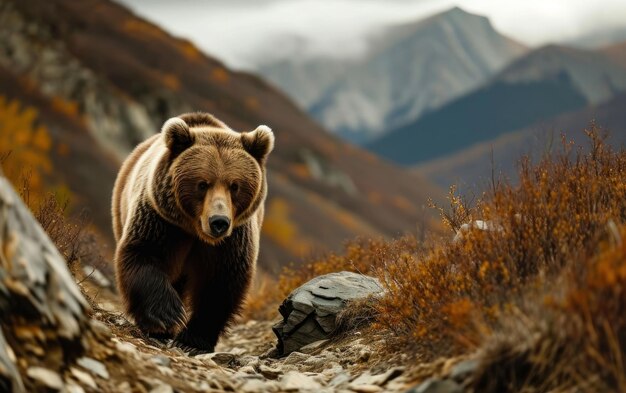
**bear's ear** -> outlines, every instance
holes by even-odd
[[[185,121],[177,117],[174,117],[167,120],[162,127],[162,132],[164,135],[166,145],[171,152],[176,156],[189,147],[195,142],[192,134],[189,129],[189,127]]]
[[[255,131],[241,133],[241,139],[244,149],[256,159],[260,163],[263,165],[268,155],[274,148],[274,135],[271,129],[265,125],[261,125],[254,130]]]

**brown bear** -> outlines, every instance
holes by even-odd
[[[268,127],[260,126],[252,132],[235,132],[210,114],[192,113],[169,119],[162,127],[162,131],[137,146],[122,165],[114,187],[112,205],[113,230],[117,244],[115,262],[117,282],[128,313],[144,333],[161,338],[172,337],[175,345],[194,352],[212,352],[219,336],[239,310],[255,270],[267,188],[265,163],[274,145],[274,135]]]

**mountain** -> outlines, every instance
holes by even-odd
[[[601,127],[608,131],[608,142],[617,148],[626,146],[626,94],[622,94],[601,105],[590,105],[580,110],[560,115],[512,132],[506,133],[486,142],[476,144],[460,151],[416,166],[413,171],[421,177],[426,177],[445,187],[456,183],[460,192],[470,192],[483,189],[491,180],[490,176],[492,168],[496,176],[502,175],[511,180],[515,180],[517,160],[523,155],[536,159],[542,155],[561,147],[560,136],[563,132],[568,141],[573,141],[580,145],[586,145],[587,141],[583,130],[588,128],[592,119]]]
[[[467,13],[458,7],[417,22],[392,27],[372,40],[368,54],[351,62],[329,59],[283,62],[261,68],[260,72],[294,97],[302,96],[301,102],[313,116],[328,128],[349,141],[362,143],[388,130],[415,120],[423,113],[438,107],[481,84],[512,60],[525,52],[525,47],[496,32],[487,18]],[[319,73],[332,77],[318,82]],[[312,98],[317,95],[317,100],[312,104]]]
[[[563,45],[584,49],[597,49],[619,43],[626,40],[626,27],[613,27],[611,28],[604,28],[566,41]]]
[[[231,71],[220,62],[203,54],[190,42],[175,38],[116,3],[104,0],[57,0],[42,2],[35,0],[1,0],[2,18],[0,25],[0,121],[0,158],[5,168],[33,170],[36,179],[42,178],[49,189],[63,189],[70,194],[76,209],[89,207],[96,227],[111,246],[110,197],[114,178],[121,161],[137,143],[156,132],[167,118],[185,112],[197,110],[209,111],[237,130],[250,130],[261,124],[268,124],[276,134],[276,147],[269,161],[269,195],[266,205],[266,221],[263,229],[260,263],[265,270],[275,272],[288,263],[310,254],[340,247],[346,238],[360,235],[387,236],[400,234],[425,220],[422,208],[430,195],[437,195],[437,189],[424,180],[414,181],[405,172],[364,151],[345,144],[322,129],[286,97],[262,80],[250,74]]]
[[[523,128],[565,112],[575,111],[590,104],[597,105],[610,99],[626,89],[626,70],[601,53],[556,46],[548,46],[536,50],[514,62],[485,85],[424,116],[413,123],[398,128],[367,145],[371,151],[398,163],[412,165],[448,155],[478,143],[488,141],[506,133]]]
[[[615,44],[601,49],[602,54],[603,53],[612,60],[618,64],[626,68],[626,41],[621,43]]]
[[[289,54],[276,59],[262,63],[257,67],[256,72],[285,93],[301,108],[306,110],[316,103],[323,94],[348,70],[355,66],[359,60],[355,59],[334,57],[317,57],[309,53],[304,53],[298,49],[292,49]],[[285,37],[289,48],[298,48],[307,44],[300,39]],[[292,43],[296,41],[299,45]]]

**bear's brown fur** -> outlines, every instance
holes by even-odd
[[[127,310],[141,330],[150,335],[175,338],[176,345],[197,351],[212,351],[219,336],[240,308],[255,269],[267,187],[265,162],[274,145],[274,135],[268,127],[260,126],[254,131],[237,133],[209,114],[193,113],[170,119],[164,124],[161,132],[137,146],[123,164],[114,187],[112,205],[113,229],[117,244],[115,259],[117,282]]]

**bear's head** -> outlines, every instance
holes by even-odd
[[[209,243],[214,244],[230,235],[235,227],[245,224],[264,201],[266,194],[265,162],[274,145],[274,135],[270,128],[262,125],[250,132],[236,132],[229,129],[222,123],[211,117],[206,118],[219,123],[201,122],[182,116],[169,119],[164,125],[162,131],[165,144],[169,152],[169,173],[177,208],[198,237]]]

